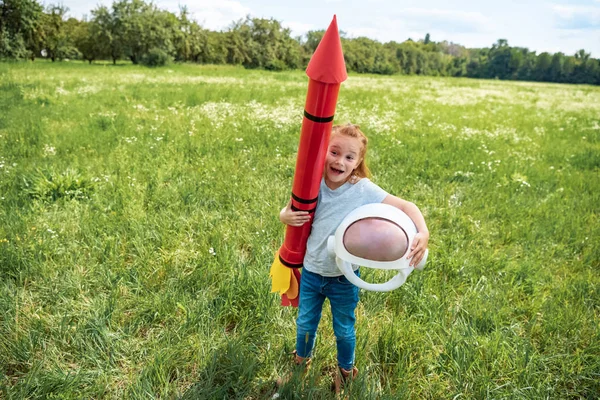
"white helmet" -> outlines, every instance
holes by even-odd
[[[347,215],[334,234],[328,238],[328,250],[330,254],[335,254],[337,266],[350,282],[362,289],[382,292],[394,290],[402,285],[414,268],[421,270],[425,264],[428,254],[428,249],[419,264],[413,268],[409,265],[410,260],[406,258],[409,253],[414,237],[417,232],[415,224],[405,213],[393,206],[381,203],[374,203],[359,207]],[[351,254],[345,246],[345,237],[348,230],[356,222],[369,219],[383,221],[385,225],[404,233],[402,243],[398,243],[401,253],[396,252],[393,260],[378,261],[361,257],[368,253],[363,251],[356,252],[364,254]],[[367,283],[354,274],[352,264],[378,269],[398,270],[397,274],[386,283],[378,284]],[[374,231],[371,231],[368,225],[362,229],[358,228],[361,237],[378,234]]]

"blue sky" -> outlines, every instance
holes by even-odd
[[[233,21],[249,15],[256,17],[275,18],[291,29],[295,37],[311,30],[326,29],[333,15],[337,14],[339,29],[346,32],[347,37],[365,36],[384,42],[393,40],[401,42],[408,38],[421,39],[429,32],[433,41],[447,40],[470,47],[489,47],[499,39],[507,39],[511,46],[526,47],[539,53],[546,51],[553,53],[560,51],[570,56],[582,48],[591,53],[593,57],[600,58],[600,0],[557,0],[553,1],[535,0],[507,0],[490,2],[483,0],[316,0],[292,1],[274,0],[157,0],[153,2],[159,7],[175,12],[179,11],[179,5],[185,5],[195,19],[205,27],[214,30],[225,29]],[[56,0],[70,9],[69,14],[78,18],[90,13],[98,4],[111,5],[113,0]]]

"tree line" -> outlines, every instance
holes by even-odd
[[[143,0],[115,0],[111,7],[99,6],[91,11],[90,17],[82,20],[67,17],[68,9],[60,4],[51,4],[44,7],[36,0],[0,0],[0,59],[34,59],[42,57],[57,61],[68,59],[86,60],[91,63],[97,60],[130,60],[133,64],[163,65],[170,61],[210,64],[230,64],[272,70],[305,68],[325,31],[311,31],[301,37],[293,37],[290,30],[274,19],[254,18],[248,17],[232,23],[225,31],[211,31],[190,18],[188,10],[182,6],[178,13],[169,12]],[[573,55],[530,51],[526,48],[509,46],[506,40],[500,39],[489,48],[470,49],[448,41],[434,42],[427,33],[424,39],[382,43],[365,37],[346,38],[342,31],[342,44],[348,70],[363,73],[447,76],[572,83],[600,84],[600,60],[592,58],[583,48]]]

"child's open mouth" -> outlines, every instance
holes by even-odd
[[[333,167],[330,167],[331,171],[338,175],[340,175],[344,173],[344,171],[337,169]]]

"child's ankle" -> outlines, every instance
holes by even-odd
[[[347,369],[345,369],[341,367],[339,367],[340,373],[341,373],[343,378],[345,379],[349,377],[350,377],[350,379],[354,378],[357,374],[358,373],[358,369],[356,367],[352,366],[351,368]]]
[[[307,367],[311,362],[311,358],[309,357],[303,357],[299,356],[295,350],[294,350],[292,354],[294,355],[294,363],[297,365],[305,364]]]

